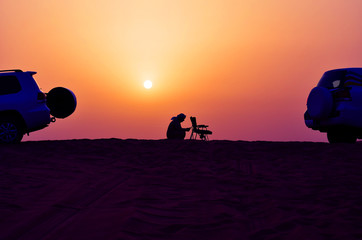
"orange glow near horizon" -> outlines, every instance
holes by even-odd
[[[308,129],[304,124],[303,118],[308,93],[326,70],[345,67],[362,67],[362,36],[360,16],[362,2],[358,0],[253,1],[219,0],[202,1],[198,0],[173,1],[155,0],[116,1],[112,0],[47,1],[3,0],[0,4],[0,25],[2,30],[0,69],[18,68],[39,72],[34,76],[44,93],[57,86],[62,86],[73,90],[78,100],[78,107],[75,113],[67,119],[59,120],[48,128],[31,134],[25,140],[88,138],[122,138],[163,139],[171,117],[183,112],[189,117],[195,115],[200,123],[208,124],[213,132],[211,139],[297,141],[326,141],[325,135]],[[153,83],[152,89],[144,89],[143,84],[149,78]],[[188,127],[192,124],[187,119],[182,126]]]

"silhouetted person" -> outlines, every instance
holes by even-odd
[[[167,132],[167,138],[170,139],[184,139],[186,134],[187,133],[185,132],[190,130],[190,128],[182,128],[181,126],[181,122],[185,121],[186,115],[182,113],[178,115],[176,116],[178,117],[172,117],[171,120],[172,120],[168,127]]]

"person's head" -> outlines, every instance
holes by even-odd
[[[178,115],[177,116],[177,120],[178,118],[179,122],[183,122],[185,120],[186,116],[185,114],[181,113]]]

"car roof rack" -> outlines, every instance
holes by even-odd
[[[0,72],[24,72],[22,70],[18,69],[12,69],[8,70],[0,70]]]

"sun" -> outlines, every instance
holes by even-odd
[[[152,81],[148,80],[147,79],[144,83],[144,87],[147,89],[153,88],[152,87]]]

